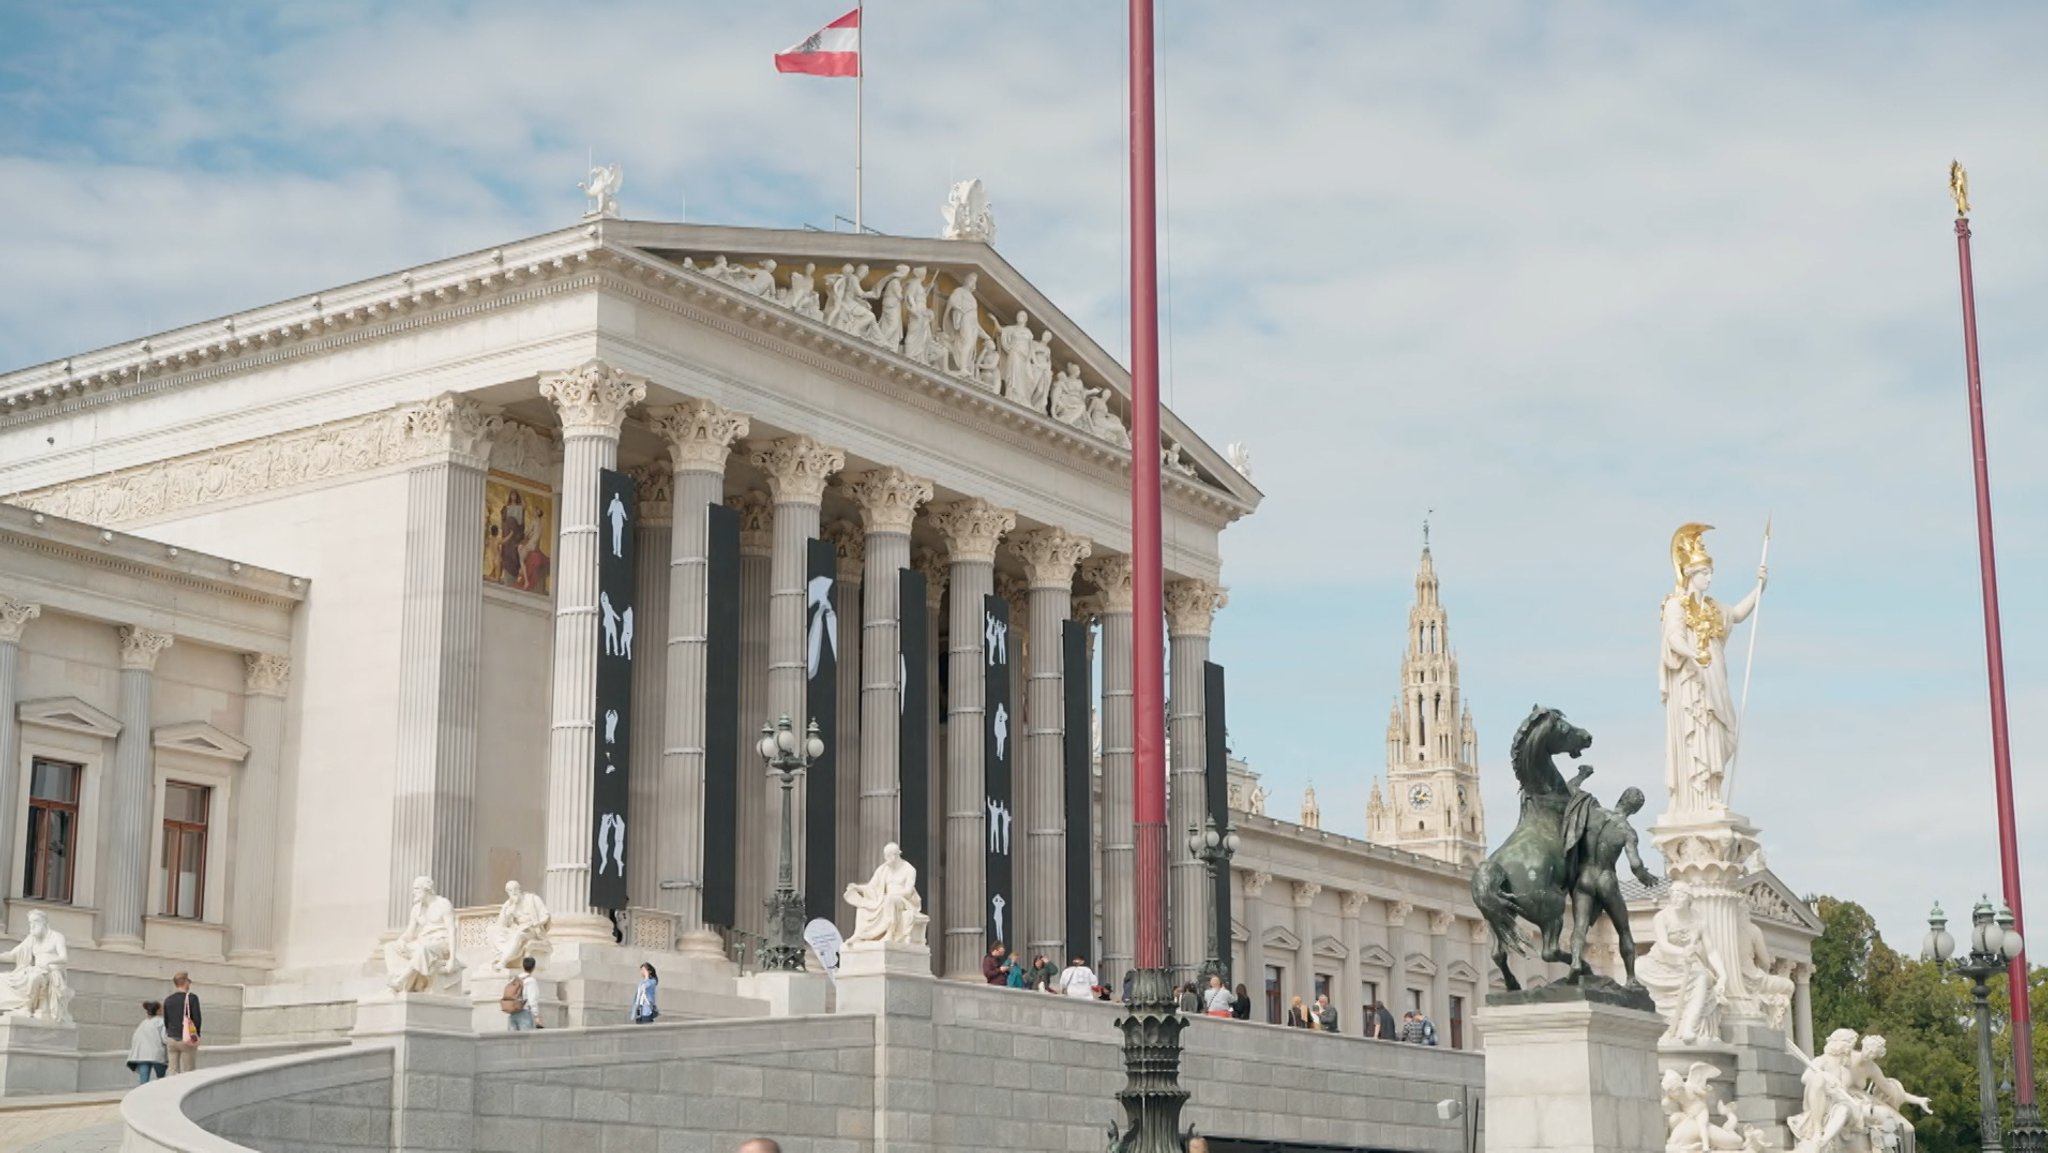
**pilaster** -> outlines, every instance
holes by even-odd
[[[1256,998],[1252,1020],[1264,1021],[1267,1015],[1265,997],[1266,967],[1264,939],[1267,928],[1267,909],[1263,893],[1273,880],[1272,874],[1261,871],[1240,871],[1242,907],[1244,911],[1247,937],[1244,965],[1237,979],[1246,986],[1248,994]]]
[[[20,695],[18,665],[19,644],[29,623],[40,615],[42,606],[0,595],[0,868],[8,868],[16,858],[17,827],[25,827],[25,818],[18,811],[17,794],[19,790],[19,728],[16,710]],[[5,903],[0,899],[0,915],[4,915]]]
[[[1030,632],[1025,763],[1029,813],[1026,842],[1031,952],[1044,952],[1058,963],[1088,946],[1088,942],[1063,942],[1066,923],[1065,823],[1066,805],[1064,767],[1065,714],[1062,627],[1072,613],[1072,583],[1078,564],[1092,553],[1090,541],[1059,529],[1046,527],[1019,536],[1011,546],[1027,568]]]
[[[932,498],[933,482],[892,467],[868,471],[849,478],[843,490],[860,508],[865,531],[860,689],[859,862],[879,861],[882,846],[899,839],[901,761],[899,717],[902,708],[898,669],[902,613],[923,611],[923,607],[902,605],[897,573],[911,565],[911,531],[917,507]]]
[[[153,671],[161,653],[173,644],[173,634],[138,626],[124,626],[119,629],[121,653],[120,694],[117,718],[123,726],[116,741],[115,766],[109,782],[108,815],[99,943],[105,949],[138,952],[142,946],[151,839],[149,826],[152,793]]]
[[[1170,770],[1168,837],[1171,964],[1180,980],[1193,979],[1207,951],[1211,903],[1205,868],[1186,843],[1189,829],[1201,827],[1206,815],[1205,769],[1207,744],[1205,671],[1214,612],[1228,602],[1225,589],[1204,581],[1186,580],[1167,583],[1163,596],[1169,636],[1170,693],[1168,719]]]
[[[1313,904],[1322,887],[1316,882],[1297,881],[1293,884],[1291,895],[1295,911],[1294,931],[1297,938],[1295,972],[1291,974],[1297,994],[1303,997],[1305,1003],[1312,1003],[1314,999],[1314,933]]]
[[[266,965],[274,960],[275,881],[281,866],[276,850],[285,704],[291,670],[290,658],[276,654],[245,653],[244,741],[250,746],[235,796],[236,817],[235,868],[228,873],[230,959],[239,963]]]
[[[1095,586],[1101,629],[1101,760],[1103,783],[1103,851],[1102,855],[1103,929],[1106,979],[1118,979],[1135,964],[1135,809],[1133,765],[1135,750],[1132,613],[1133,599],[1131,559],[1127,556],[1103,556],[1086,561],[1081,573]]]
[[[1386,929],[1386,948],[1393,958],[1389,980],[1395,987],[1387,991],[1382,1000],[1390,1009],[1399,1010],[1407,1008],[1406,993],[1409,981],[1406,962],[1408,944],[1405,923],[1414,909],[1413,903],[1403,900],[1386,902],[1384,913]]]
[[[1331,999],[1339,1011],[1340,1029],[1355,1036],[1363,1034],[1367,1022],[1366,1013],[1370,1008],[1363,996],[1363,980],[1360,956],[1361,944],[1361,915],[1368,898],[1363,892],[1347,891],[1340,894],[1340,941],[1345,951],[1339,989]]]

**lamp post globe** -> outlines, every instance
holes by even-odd
[[[2001,1151],[2001,1129],[1992,1042],[1990,995],[1992,978],[2004,975],[2021,952],[2020,934],[2012,931],[2013,917],[2008,908],[1994,907],[1986,895],[1972,907],[1968,952],[1956,956],[1956,942],[1946,929],[1946,916],[1937,902],[1929,916],[1929,931],[1923,943],[1922,956],[1945,972],[1950,970],[1970,981],[1975,1013],[1980,1106],[1980,1148],[1988,1153]],[[2039,1128],[2017,1108],[2013,1134],[2016,1147],[2026,1152]]]

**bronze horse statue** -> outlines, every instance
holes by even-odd
[[[1503,844],[1478,867],[1470,884],[1474,900],[1490,930],[1493,959],[1509,991],[1522,988],[1508,964],[1509,949],[1526,958],[1529,951],[1517,931],[1516,919],[1526,920],[1541,931],[1541,960],[1574,965],[1573,955],[1559,946],[1566,913],[1571,907],[1580,864],[1578,848],[1591,800],[1575,787],[1591,772],[1590,765],[1581,769],[1575,781],[1567,782],[1551,760],[1560,752],[1576,760],[1592,744],[1591,734],[1570,724],[1559,710],[1536,705],[1512,738],[1511,756],[1520,791],[1521,807],[1518,824]],[[1591,971],[1581,962],[1573,966],[1572,981]]]

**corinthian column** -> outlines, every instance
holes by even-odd
[[[902,705],[899,679],[901,603],[898,571],[911,566],[911,531],[917,507],[933,497],[932,483],[893,467],[873,470],[850,477],[842,488],[860,507],[865,535],[860,690],[859,862],[880,861],[882,846],[900,838],[900,716]],[[908,612],[922,611],[922,606],[908,606]]]
[[[835,790],[834,811],[836,860],[834,893],[840,893],[848,883],[865,879],[864,860],[860,855],[860,681],[865,641],[862,612],[862,586],[865,562],[865,537],[859,525],[841,519],[823,527],[824,536],[834,543],[837,561],[834,610],[838,618],[840,648],[836,678]]]
[[[476,540],[491,438],[501,426],[501,419],[473,401],[451,392],[403,410],[401,430],[420,458],[407,475],[407,514],[397,698],[399,702],[393,788],[391,865],[387,887],[387,925],[402,927],[411,905],[410,881],[425,874],[458,906],[473,900],[472,883],[483,607],[482,571]]]
[[[670,537],[667,669],[667,694],[654,824],[659,908],[678,915],[683,952],[709,957],[722,955],[719,937],[705,928],[703,917],[705,748],[707,731],[708,507],[723,499],[725,471],[732,444],[749,431],[749,419],[706,401],[693,400],[651,411],[651,428],[667,443],[672,469],[672,532]],[[751,749],[743,726],[741,749]],[[718,670],[723,677],[737,670]]]
[[[1128,556],[1107,556],[1088,561],[1082,572],[1098,590],[1101,633],[1101,769],[1103,780],[1103,847],[1102,874],[1105,980],[1117,981],[1135,963],[1135,828],[1133,763],[1135,738],[1132,631],[1133,598],[1131,560]]]
[[[672,696],[667,690],[667,663],[649,646],[632,666],[628,822],[628,843],[641,847],[628,858],[628,900],[634,907],[657,908],[660,874],[658,823],[660,768],[665,741],[665,711]],[[657,460],[629,471],[636,490],[635,541],[635,599],[638,605],[635,629],[644,637],[666,637],[670,632],[673,474],[667,461]]]
[[[946,803],[946,870],[944,976],[962,979],[978,979],[980,957],[984,949],[986,800],[983,726],[986,703],[986,670],[982,648],[985,599],[993,590],[993,562],[998,539],[1015,525],[1015,513],[974,497],[935,506],[930,520],[947,541],[951,561],[950,580],[952,591],[948,649]]]
[[[621,426],[628,409],[646,398],[645,379],[624,375],[595,358],[571,372],[543,375],[538,389],[557,411],[563,428],[562,498],[557,563],[556,607],[547,806],[545,901],[554,912],[553,933],[558,940],[610,942],[609,920],[588,904],[595,754],[595,689],[598,640],[598,591],[600,470],[615,467]]]
[[[940,925],[943,930],[945,901],[949,875],[945,866],[947,808],[946,751],[942,743],[940,668],[944,633],[941,612],[951,572],[945,556],[933,550],[919,548],[913,553],[913,566],[926,577],[926,602],[924,609],[927,617],[926,682],[928,687],[926,707],[928,764],[927,781],[927,841],[932,861],[931,876],[925,895],[925,908],[941,911]],[[940,949],[933,950],[934,975],[943,974],[946,955],[942,940]]]
[[[1165,587],[1165,608],[1169,633],[1170,692],[1168,729],[1171,763],[1168,830],[1171,964],[1182,979],[1191,981],[1208,951],[1211,894],[1204,864],[1188,848],[1186,832],[1201,825],[1205,816],[1206,710],[1204,664],[1208,661],[1210,633],[1215,610],[1228,601],[1225,590],[1197,579],[1171,582]]]
[[[283,713],[291,666],[289,658],[274,654],[245,654],[244,741],[250,746],[236,794],[236,868],[228,873],[230,959],[239,963],[264,964],[274,959],[274,882],[280,865],[276,855],[276,833],[280,818],[278,805],[284,721]]]
[[[1295,933],[1297,940],[1295,972],[1291,975],[1295,984],[1295,992],[1303,997],[1305,1003],[1312,1004],[1315,998],[1313,948],[1314,936],[1313,903],[1321,888],[1320,883],[1296,881],[1293,886],[1292,895],[1295,908]]]
[[[1025,563],[1030,602],[1030,634],[1023,792],[1029,797],[1026,839],[1029,948],[1062,962],[1076,951],[1089,949],[1089,942],[1066,943],[1065,798],[1064,768],[1065,708],[1062,627],[1072,613],[1072,583],[1077,565],[1093,551],[1089,541],[1056,528],[1043,528],[1020,536],[1011,547]]]
[[[738,863],[735,886],[736,917],[741,930],[759,937],[765,930],[765,905],[773,879],[775,836],[770,826],[772,807],[762,788],[749,785],[760,781],[766,767],[752,751],[752,739],[765,723],[773,723],[768,694],[769,624],[774,508],[766,493],[749,491],[727,497],[727,504],[737,512],[740,521],[741,585],[739,719],[740,749],[737,776]]]
[[[19,729],[16,709],[18,702],[18,648],[28,622],[40,616],[41,606],[0,595],[0,868],[6,868],[16,859],[16,825],[26,823],[17,810],[19,755]]]
[[[751,446],[750,462],[766,476],[775,508],[769,616],[768,710],[771,716],[788,715],[799,734],[810,720],[806,705],[807,667],[805,639],[807,600],[807,543],[819,534],[821,501],[827,480],[844,466],[844,451],[822,445],[807,436],[797,435]],[[792,866],[799,883],[805,875],[808,819],[808,779],[798,779],[794,799]],[[777,811],[780,780],[761,763],[758,788],[769,811]],[[763,867],[773,872],[777,837],[770,837]]]
[[[122,666],[118,715],[122,728],[117,739],[114,770],[110,781],[105,862],[99,942],[102,948],[138,952],[142,946],[151,839],[149,827],[152,791],[153,671],[160,654],[174,642],[171,633],[126,625],[119,630]]]

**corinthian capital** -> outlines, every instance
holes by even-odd
[[[1012,550],[1025,564],[1029,586],[1033,588],[1070,588],[1077,565],[1092,553],[1092,545],[1088,540],[1056,528],[1041,528],[1021,535],[1012,541]]]
[[[1248,871],[1243,874],[1243,887],[1245,896],[1249,899],[1256,899],[1261,894],[1265,887],[1273,881],[1273,877],[1270,873],[1261,871]]]
[[[0,643],[17,643],[21,640],[28,622],[40,615],[41,605],[18,601],[0,594]]]
[[[249,653],[244,656],[246,669],[245,692],[252,696],[283,697],[286,693],[292,664],[288,657],[261,653]]]
[[[774,519],[774,507],[767,494],[753,490],[728,495],[725,503],[739,514],[740,542],[742,555],[768,555],[772,550],[772,534]]]
[[[1341,894],[1341,910],[1346,917],[1358,917],[1368,899],[1367,893],[1354,891],[1346,891]]]
[[[1457,920],[1456,914],[1448,911],[1431,911],[1430,916],[1430,928],[1433,935],[1447,935],[1454,926]]]
[[[936,612],[942,602],[949,580],[950,570],[947,557],[930,549],[920,548],[913,553],[912,567],[925,576],[927,584],[927,609]]]
[[[1404,925],[1407,919],[1415,908],[1411,901],[1389,901],[1386,906],[1386,924],[1391,927],[1399,927]]]
[[[946,539],[953,563],[993,563],[997,544],[1002,535],[1014,528],[1016,515],[1013,511],[997,507],[980,498],[967,498],[932,507],[930,521]]]
[[[149,629],[141,626],[123,626],[119,628],[122,668],[152,671],[161,652],[172,645],[174,638],[171,633]]]
[[[1129,614],[1133,606],[1133,578],[1130,556],[1112,555],[1091,559],[1082,566],[1082,573],[1098,590],[1100,612],[1104,614]]]
[[[410,450],[417,454],[447,453],[474,467],[484,467],[488,461],[492,440],[502,423],[500,415],[467,397],[449,391],[422,403],[403,407],[400,411],[400,429]]]
[[[1320,883],[1299,881],[1294,883],[1292,895],[1294,904],[1298,907],[1309,907],[1321,890]]]
[[[767,475],[772,496],[776,504],[820,505],[827,480],[844,466],[846,453],[842,450],[823,445],[805,434],[777,439],[757,447],[751,446],[750,462]]]
[[[751,430],[749,418],[706,400],[693,399],[655,409],[650,412],[650,427],[667,444],[674,472],[724,472],[733,446]]]
[[[646,379],[618,372],[603,360],[594,358],[575,369],[562,373],[541,375],[538,391],[555,407],[565,435],[617,437],[628,409],[644,400],[646,395]]]
[[[1175,636],[1209,636],[1215,611],[1228,603],[1227,589],[1199,580],[1183,580],[1169,583],[1164,590],[1164,605],[1170,633]]]
[[[834,543],[837,559],[837,576],[840,581],[858,583],[864,579],[866,537],[860,526],[849,520],[836,520],[823,526],[820,533]]]
[[[872,470],[850,476],[842,484],[843,491],[860,506],[867,533],[910,534],[917,508],[932,499],[934,489],[932,481],[906,473],[902,469],[891,466]]]
[[[627,470],[635,486],[638,522],[643,525],[658,525],[667,523],[672,518],[674,474],[666,463],[658,459]]]

